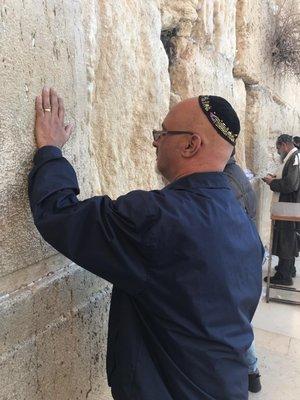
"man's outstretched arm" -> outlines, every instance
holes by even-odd
[[[29,198],[35,224],[44,239],[60,252],[84,268],[132,293],[136,293],[142,289],[146,279],[144,255],[141,246],[139,233],[135,226],[126,215],[126,208],[106,196],[100,196],[81,201],[77,199],[79,189],[75,171],[68,161],[63,157],[60,149],[69,138],[71,131],[71,126],[65,127],[63,119],[64,113],[62,102],[53,90],[43,89],[43,95],[36,100],[36,138],[39,149],[34,157],[34,166],[29,175]],[[135,195],[129,200],[135,203]],[[135,209],[135,204],[131,204],[131,208]]]

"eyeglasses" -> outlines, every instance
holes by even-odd
[[[152,132],[154,141],[158,141],[161,136],[168,135],[175,135],[184,134],[195,135],[195,133],[187,131],[171,131],[163,130],[159,131],[157,130],[153,130]]]

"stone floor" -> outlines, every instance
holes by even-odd
[[[263,296],[253,321],[257,352],[259,359],[259,366],[261,374],[261,379],[263,388],[261,392],[257,394],[250,394],[249,400],[300,400],[300,306],[274,303],[266,303]],[[296,262],[297,268],[297,277],[294,281],[296,287],[300,289],[300,259]],[[98,400],[112,400],[109,389]],[[297,299],[300,301],[300,292]]]
[[[263,389],[259,394],[251,394],[249,399],[254,400],[300,400],[300,305],[295,305],[272,303],[266,303],[264,297],[259,305],[253,322],[255,333],[256,344]],[[300,259],[296,261],[297,272],[297,276],[294,280],[294,286],[300,289]],[[291,294],[287,296],[287,292],[272,291],[271,295],[275,297],[276,295],[285,298],[289,297],[292,298]],[[297,300],[300,301],[300,293],[297,293]],[[296,300],[296,295],[292,296]]]

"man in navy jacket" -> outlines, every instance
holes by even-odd
[[[61,148],[69,138],[72,126],[64,126],[64,110],[62,101],[53,89],[44,88],[41,96],[36,99],[36,137],[38,150],[34,158],[34,166],[29,177],[29,195],[34,221],[43,238],[59,251],[79,265],[114,284],[110,314],[107,363],[108,380],[115,400],[246,400],[248,396],[248,375],[243,356],[253,339],[251,321],[259,300],[261,289],[261,266],[263,251],[256,229],[236,200],[222,172],[229,158],[239,131],[239,120],[227,100],[214,96],[202,96],[184,101],[173,108],[164,120],[163,131],[153,131],[153,144],[156,149],[158,170],[171,183],[162,190],[150,191],[134,191],[113,201],[107,196],[100,196],[81,201],[77,199],[79,188],[74,169],[62,155]]]

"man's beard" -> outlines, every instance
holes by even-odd
[[[285,158],[287,155],[287,153],[282,153],[281,155],[280,153],[280,158],[282,163],[283,163]]]

